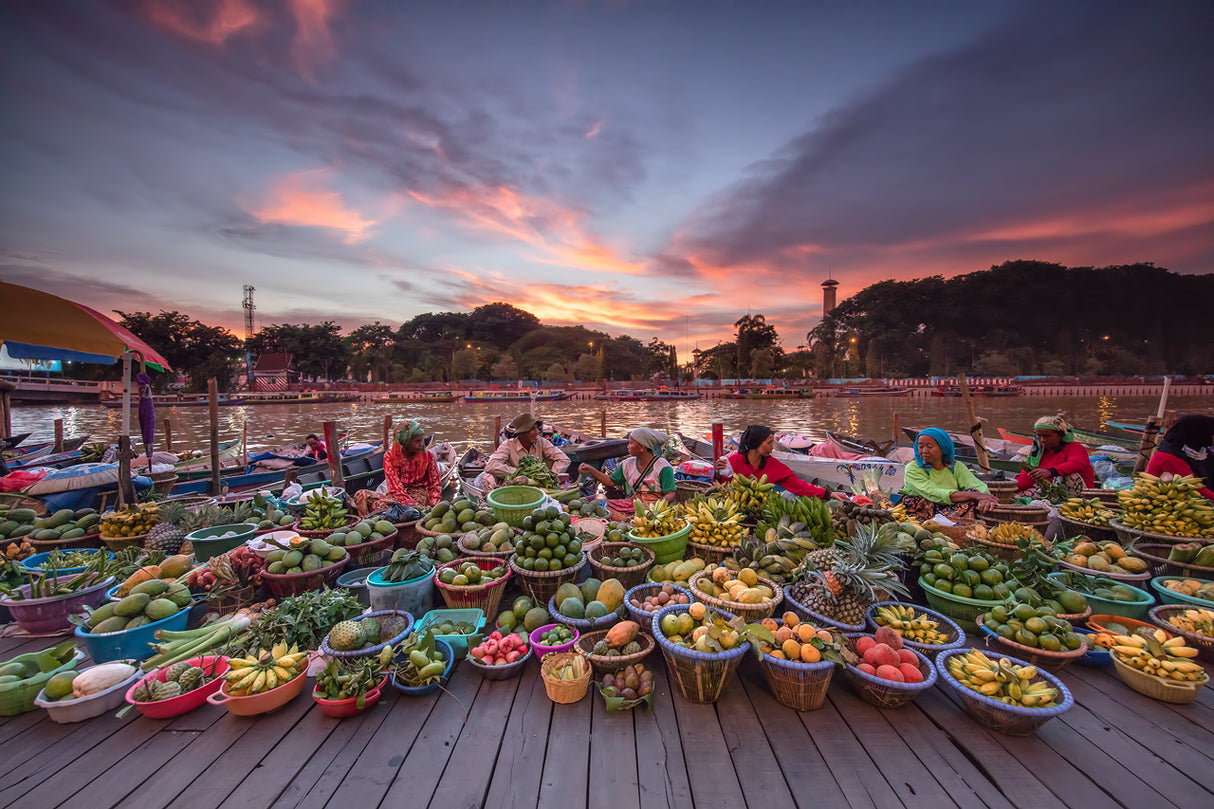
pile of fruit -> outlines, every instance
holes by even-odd
[[[514,601],[510,607],[502,611],[498,616],[495,623],[496,627],[504,633],[511,632],[527,637],[533,631],[549,623],[551,619],[546,608],[535,604],[529,596],[519,595]]]
[[[970,530],[970,536],[1005,546],[1016,547],[1019,539],[1048,548],[1048,544],[1042,534],[1033,527],[1018,522],[1006,522],[989,528],[981,523],[975,524]]]
[[[1116,512],[1109,508],[1099,499],[1086,499],[1075,497],[1071,497],[1061,504],[1058,509],[1060,516],[1067,519],[1089,525],[1108,526],[1109,520],[1117,516]]]
[[[254,513],[261,518],[257,522],[258,530],[267,530],[279,527],[288,527],[292,525],[295,518],[290,514],[270,504],[266,503],[260,506],[254,505]],[[254,498],[255,503],[260,495]]]
[[[1174,562],[1202,567],[1214,568],[1214,544],[1190,543],[1174,544],[1169,551],[1168,560]]]
[[[744,475],[735,474],[725,489],[725,499],[735,505],[738,510],[749,520],[756,522],[763,517],[769,498],[775,494],[775,485],[767,481],[766,474],[757,479]]]
[[[680,514],[680,508],[672,505],[666,500],[658,500],[647,506],[637,498],[634,502],[634,514],[632,532],[634,536],[642,538],[654,538],[672,535],[686,527],[687,522]]]
[[[788,591],[792,599],[808,609],[836,622],[852,626],[862,625],[867,607],[876,600],[894,600],[898,596],[907,596],[908,592],[896,575],[904,567],[899,555],[896,532],[882,531],[876,524],[860,525],[854,537],[838,540],[832,546],[807,554],[795,582]]]
[[[137,669],[128,663],[113,662],[96,665],[80,672],[70,671],[60,672],[49,679],[45,687],[45,693],[48,700],[55,702],[64,702],[93,695],[122,683],[136,673]]]
[[[464,621],[456,621],[448,619],[440,621],[431,621],[426,627],[438,637],[460,635],[465,636],[475,634],[478,628],[472,623]]]
[[[0,511],[0,541],[24,537],[37,541],[50,541],[64,539],[74,539],[97,535],[101,530],[102,519],[97,513],[95,509],[87,508],[75,510],[65,508],[45,517],[38,517],[34,510],[26,508],[9,508]],[[152,519],[154,525],[154,513]]]
[[[656,627],[674,645],[706,653],[718,652],[734,648],[741,642],[746,642],[754,631],[752,626],[744,626],[740,618],[729,621],[717,612],[700,602],[692,602],[686,612],[665,614]],[[772,635],[764,626],[760,637]]]
[[[572,642],[575,638],[574,631],[569,627],[563,624],[557,623],[541,635],[537,642],[543,646],[552,647],[564,645]]]
[[[232,696],[247,696],[263,693],[290,682],[300,675],[306,667],[308,653],[281,643],[269,650],[262,650],[247,657],[229,659],[230,670],[223,675],[227,693]]]
[[[1195,609],[1187,609],[1182,613],[1169,616],[1167,622],[1178,629],[1208,637],[1214,637],[1214,611],[1207,609]]]
[[[734,503],[720,499],[698,496],[683,505],[683,516],[691,525],[688,541],[719,547],[729,547],[737,544],[746,533],[745,527],[741,524],[743,516]]]
[[[267,565],[265,572],[276,575],[291,575],[316,571],[340,562],[346,558],[347,553],[343,547],[331,545],[323,539],[310,539],[302,537],[289,538],[287,548],[279,548],[268,553],[265,557]]]
[[[321,496],[308,498],[305,508],[305,514],[299,521],[298,530],[315,531],[333,530],[344,527],[348,524],[350,516],[341,499],[337,497]]]
[[[1179,476],[1166,473],[1157,477],[1146,473],[1138,473],[1132,488],[1119,491],[1118,498],[1124,513],[1117,518],[1120,523],[1131,528],[1173,536],[1214,538],[1214,503],[1202,496],[1199,490],[1203,485],[1202,479],[1193,475]]]
[[[469,653],[477,662],[487,666],[496,666],[505,665],[516,662],[527,654],[529,650],[528,642],[516,634],[511,633],[503,634],[498,631],[494,631],[483,641],[478,645],[472,648]]]
[[[646,612],[655,612],[662,607],[672,604],[690,604],[690,597],[686,592],[678,589],[669,583],[664,583],[658,591],[640,599],[635,596],[631,599],[631,605],[636,609]]]
[[[817,663],[824,659],[842,663],[840,637],[826,629],[820,629],[807,622],[802,622],[796,612],[785,612],[779,623],[773,618],[763,619],[762,624],[773,636],[772,640],[761,639],[758,646],[762,652],[778,659],[807,663]]]
[[[159,507],[154,503],[144,503],[128,506],[121,510],[110,511],[100,517],[99,527],[100,535],[117,538],[136,536],[147,534],[160,522]],[[66,510],[62,510],[55,515],[63,514]]]
[[[443,584],[455,587],[479,587],[495,581],[508,573],[508,567],[503,564],[498,564],[494,567],[489,569],[483,569],[473,561],[466,560],[454,567],[447,567],[440,570],[438,574],[438,581]]]
[[[1208,677],[1203,667],[1189,659],[1197,656],[1199,650],[1185,645],[1183,637],[1170,637],[1162,630],[1142,627],[1131,634],[1099,633],[1094,642],[1108,650],[1119,661],[1142,671],[1147,674],[1178,682],[1204,682]]]
[[[601,559],[599,563],[604,567],[621,568],[629,568],[638,566],[645,563],[647,556],[644,550],[635,546],[629,545],[614,549],[615,555]]]
[[[905,511],[901,506],[889,508],[873,502],[868,496],[860,494],[843,501],[831,501],[830,508],[832,509],[837,537],[855,536],[859,527],[873,525],[880,526],[891,521],[900,522],[906,518]]]
[[[440,534],[458,534],[476,530],[483,527],[495,525],[498,521],[490,511],[483,509],[478,510],[473,502],[464,499],[450,503],[442,501],[434,505],[421,524],[426,530]]]
[[[187,555],[176,555],[165,558],[157,564],[146,564],[138,568],[124,579],[116,592],[119,597],[124,597],[130,594],[135,586],[153,580],[161,580],[172,582],[190,572],[192,564],[191,557]]]
[[[261,574],[266,568],[268,562],[246,545],[242,545],[232,550],[210,558],[205,565],[190,572],[186,579],[186,584],[195,592],[220,593],[227,591],[260,586],[262,579]],[[277,559],[284,558],[286,551],[276,551],[271,554],[284,554]]]
[[[747,568],[739,571],[735,579],[729,569],[722,566],[714,569],[709,575],[697,580],[695,586],[698,591],[708,596],[720,599],[727,602],[745,605],[757,605],[769,601],[775,597],[775,592],[766,584],[760,582],[758,576],[753,569]]]
[[[584,517],[607,518],[610,514],[609,510],[593,501],[576,498],[567,503],[566,509],[570,515]]]
[[[704,559],[696,557],[688,560],[676,560],[664,565],[654,565],[647,574],[647,580],[652,583],[658,583],[669,582],[676,585],[685,585],[692,576],[706,567],[706,563]]]
[[[386,616],[381,620],[377,618],[366,618],[339,622],[330,629],[326,639],[329,647],[336,651],[348,652],[366,648],[390,641],[406,630],[409,624],[407,617],[393,614]]]
[[[924,583],[938,590],[964,597],[982,600],[1001,600],[1011,596],[1010,571],[1007,563],[977,549],[953,550],[937,540],[922,556],[921,573]]]
[[[213,680],[203,668],[183,660],[170,666],[165,670],[163,681],[153,677],[146,678],[137,685],[131,698],[136,702],[155,702],[173,698],[197,689]]]
[[[591,655],[606,657],[614,657],[630,655],[640,652],[642,647],[636,639],[640,626],[632,621],[623,621],[609,628],[604,638],[596,643],[591,651]]]
[[[1184,595],[1208,601],[1214,602],[1214,582],[1186,578],[1184,579],[1172,579],[1162,582],[1163,586],[1169,590]]]
[[[1136,574],[1145,572],[1149,569],[1147,562],[1127,552],[1120,544],[1110,541],[1099,543],[1088,540],[1079,540],[1063,559],[1068,564],[1098,572],[1120,574]]]
[[[561,584],[552,599],[557,612],[552,618],[563,617],[573,619],[596,620],[612,614],[619,610],[623,602],[625,590],[619,581],[613,578],[601,582],[593,577],[579,585],[572,583]]]
[[[331,546],[347,547],[380,540],[395,532],[396,528],[392,523],[384,520],[377,520],[365,519],[349,527],[349,531],[337,531],[324,538]]]
[[[917,612],[914,607],[906,604],[884,605],[874,610],[873,620],[880,627],[888,627],[901,636],[903,639],[926,645],[943,645],[949,643],[949,635],[939,630],[939,622]]]
[[[440,564],[448,563],[455,560],[457,556],[456,540],[451,536],[444,533],[435,537],[422,537],[418,542],[415,548],[416,551]]]
[[[331,659],[326,668],[317,675],[313,693],[314,698],[329,700],[355,699],[357,708],[365,707],[367,693],[377,688],[382,680],[384,670],[391,662],[394,650],[386,645],[379,655],[355,658],[339,658]]]
[[[188,508],[179,502],[165,502],[159,508],[158,515],[159,521],[151,530],[145,544],[147,548],[173,554],[181,552],[186,536],[192,532],[216,526],[241,524],[256,521],[256,514],[250,501],[238,501],[229,507],[210,504]]]
[[[1055,611],[1044,605],[1035,608],[1027,603],[997,605],[983,615],[983,623],[985,627],[1005,639],[1021,645],[1050,652],[1062,652],[1079,650],[1084,644],[1083,637],[1074,631],[1068,622],[1058,617]]]
[[[819,550],[823,547],[813,537],[811,530],[804,523],[793,522],[791,517],[784,515],[778,519],[775,527],[769,527],[760,535],[745,535],[734,548],[732,555],[723,560],[722,564],[735,572],[749,567],[764,576],[781,583],[792,580],[795,572],[809,553]],[[835,540],[831,532],[827,546]]]
[[[651,693],[653,689],[653,673],[639,663],[628,666],[616,673],[605,674],[599,686],[601,693],[606,697],[618,697],[626,701],[642,699]]]
[[[537,509],[524,519],[522,525],[523,533],[515,542],[514,563],[524,570],[540,572],[563,570],[577,565],[581,559],[582,542],[576,537],[571,527],[572,521],[570,516],[561,512],[555,507]]]
[[[1068,586],[1077,591],[1089,595],[1108,600],[1128,603],[1137,602],[1142,598],[1133,588],[1109,578],[1105,577],[1093,577],[1081,574],[1069,574],[1065,577]]]
[[[428,631],[420,634],[415,632],[407,638],[398,649],[394,659],[398,661],[392,671],[394,680],[409,687],[421,687],[438,682],[446,668],[446,663],[435,643],[433,633]]]
[[[923,682],[924,678],[919,666],[919,661],[912,650],[904,648],[902,635],[888,627],[880,627],[873,636],[864,635],[856,639],[854,648],[861,661],[855,666],[864,673],[893,682],[914,684]]]
[[[154,578],[137,585],[120,601],[109,601],[89,613],[84,622],[91,634],[103,634],[133,629],[171,617],[190,605],[192,596],[185,582],[168,582]]]
[[[513,552],[516,542],[514,530],[507,524],[503,522],[499,522],[491,526],[485,526],[464,534],[460,541],[461,545],[467,549],[490,553],[500,554],[504,556]]]
[[[29,540],[24,537],[20,539],[11,541],[4,549],[3,558],[10,561],[20,561],[34,554],[34,550]]]
[[[950,675],[962,685],[982,695],[1010,705],[1028,708],[1049,708],[1057,704],[1059,693],[1047,680],[1034,681],[1038,674],[1036,667],[1013,664],[1008,658],[1001,658],[996,662],[978,650],[971,650],[967,655],[956,655],[948,659],[947,666]]]
[[[547,674],[552,678],[561,681],[571,681],[579,679],[587,674],[587,664],[584,658],[580,656],[573,656],[571,657],[565,657],[560,664],[551,669]]]

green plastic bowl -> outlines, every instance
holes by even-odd
[[[496,519],[513,527],[520,527],[527,516],[544,502],[545,494],[540,488],[526,486],[505,486],[490,491],[486,499]]]
[[[1155,600],[1151,593],[1115,580],[1109,580],[1115,583],[1133,590],[1137,597],[1135,601],[1121,601],[1113,599],[1108,599],[1087,593],[1083,593],[1091,609],[1093,614],[1105,614],[1128,618],[1138,619],[1148,611],[1154,604]],[[1066,574],[1062,572],[1050,573],[1048,578],[1061,584],[1065,584]],[[1084,576],[1094,581],[1096,577]]]
[[[201,563],[235,548],[252,538],[258,530],[258,523],[241,523],[239,524],[220,525],[198,530],[186,535],[186,540],[192,543],[196,562]],[[220,538],[224,533],[235,532],[234,536]]]
[[[1160,602],[1167,604],[1194,606],[1209,609],[1214,609],[1214,602],[1204,599],[1187,595],[1171,590],[1165,586],[1165,582],[1169,581],[1190,579],[1204,583],[1210,583],[1209,580],[1183,576],[1162,576],[1151,579],[1151,586],[1159,595]]]
[[[655,556],[654,564],[666,564],[683,558],[686,549],[692,524],[688,523],[682,529],[670,535],[648,538],[635,536],[631,529],[627,534],[630,541],[648,549],[654,552]]]
[[[982,600],[958,596],[939,590],[928,584],[920,577],[918,582],[925,592],[929,607],[951,619],[965,630],[977,632],[978,628],[974,619],[1005,601],[1000,600]]]

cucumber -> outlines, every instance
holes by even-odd
[[[20,523],[14,520],[7,520],[0,523],[0,536],[7,537],[21,525]]]

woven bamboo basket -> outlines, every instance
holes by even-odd
[[[480,609],[487,616],[496,615],[504,592],[511,577],[510,570],[499,578],[489,582],[472,586],[457,586],[443,583],[438,579],[442,569],[453,568],[470,560],[483,570],[492,570],[507,564],[505,560],[499,557],[490,558],[458,559],[438,566],[434,572],[434,584],[442,595],[448,609]]]
[[[968,654],[969,648],[946,651],[938,657],[935,663],[940,682],[953,688],[958,694],[965,709],[978,723],[991,730],[1014,736],[1030,736],[1044,723],[1070,709],[1074,704],[1073,696],[1060,680],[1039,668],[1032,682],[1045,681],[1058,690],[1061,700],[1060,704],[1047,708],[1028,708],[1006,704],[982,695],[958,682],[947,670],[947,662],[952,656]],[[1028,665],[1025,661],[1009,657],[1010,662],[1015,665]]]
[[[1059,560],[1059,567],[1061,572],[1071,571],[1094,577],[1106,578],[1129,585],[1140,585],[1149,581],[1153,576],[1149,570],[1142,573],[1113,573],[1086,568],[1072,564],[1064,560]],[[1150,562],[1143,557],[1144,561]]]
[[[147,475],[153,481],[153,490],[157,493],[164,495],[169,494],[177,481],[177,472],[173,470],[166,471]]]
[[[572,567],[556,571],[528,571],[517,565],[512,555],[509,561],[511,569],[518,578],[519,583],[524,592],[528,595],[538,604],[545,604],[553,597],[561,584],[575,582],[581,569],[587,564],[585,554],[581,554],[580,561]]]
[[[866,625],[862,622],[858,624],[849,624],[837,621],[807,608],[791,597],[790,592],[791,586],[787,586],[783,589],[784,597],[784,604],[787,609],[793,611],[802,621],[806,621],[820,628],[834,628],[846,633],[856,633],[865,631]]]
[[[94,537],[99,538],[104,545],[112,551],[117,552],[126,548],[135,546],[142,547],[150,535],[149,533],[139,534],[128,537],[111,537],[99,534]],[[80,539],[88,538],[87,536]]]
[[[689,539],[686,546],[686,556],[704,559],[708,563],[714,563],[719,564],[732,555],[735,546],[721,547],[695,542]]]
[[[313,571],[307,571],[295,574],[273,574],[263,571],[262,579],[265,589],[278,598],[282,598],[313,590],[318,590],[325,586],[333,587],[350,559],[348,555],[339,561]]]
[[[823,706],[836,667],[834,663],[825,660],[814,663],[808,663],[778,659],[768,654],[760,654],[759,666],[770,691],[780,704],[798,711],[817,710]]]
[[[1117,675],[1124,683],[1137,692],[1154,699],[1175,704],[1187,704],[1196,700],[1201,690],[1209,681],[1208,673],[1203,680],[1183,683],[1167,681],[1160,677],[1148,674],[1122,662],[1114,652],[1112,658]]]
[[[609,656],[592,654],[595,645],[606,637],[607,630],[580,635],[574,645],[574,649],[583,654],[593,667],[596,676],[600,677],[604,674],[617,672],[630,665],[640,662],[656,648],[656,642],[652,636],[644,632],[638,632],[635,639],[641,647],[640,651],[629,655]]]
[[[699,589],[697,583],[706,577],[711,577],[711,571],[699,571],[687,581],[693,598],[719,610],[723,610],[741,617],[748,623],[760,621],[773,615],[777,607],[784,599],[784,590],[776,581],[760,576],[758,582],[769,587],[775,596],[758,604],[744,604],[710,596]]]
[[[730,675],[736,670],[749,644],[742,643],[730,650],[714,653],[703,653],[676,646],[663,635],[659,627],[662,616],[669,614],[680,614],[689,610],[689,605],[665,606],[654,615],[655,628],[654,635],[666,661],[669,674],[674,680],[682,696],[690,702],[701,703],[713,703],[719,698]],[[726,618],[735,617],[720,610]]]
[[[1018,522],[1035,528],[1044,535],[1049,523],[1049,511],[1042,506],[1001,504],[987,511],[978,513],[979,520],[989,525],[996,525],[1007,522]]]
[[[36,498],[24,495],[18,492],[0,492],[0,505],[8,506],[10,509],[27,508],[36,512],[37,516],[42,517],[48,515],[48,509],[44,503]]]
[[[358,518],[353,518],[344,525],[334,528],[315,530],[304,530],[299,527],[300,520],[297,520],[288,528],[303,537],[311,539],[324,539],[332,534],[336,532],[346,533],[362,520]]]
[[[420,538],[420,534],[417,529],[421,520],[413,520],[394,524],[397,530],[396,537],[394,541],[395,549],[406,549],[411,550],[415,548]]]
[[[1214,579],[1214,568],[1200,566],[1169,560],[1168,556],[1173,546],[1169,544],[1135,543],[1128,549],[1133,553],[1147,562],[1150,568],[1151,577],[1170,576],[1182,576],[1190,578]]]
[[[1065,538],[1070,539],[1085,536],[1094,541],[1099,542],[1111,541],[1120,542],[1117,533],[1110,526],[1085,523],[1060,516],[1059,518]]]
[[[1010,505],[1018,490],[1016,482],[1014,481],[986,481],[986,484],[991,494],[995,496],[1001,504]]]
[[[597,578],[604,580],[611,578],[619,580],[622,586],[628,589],[644,583],[648,571],[653,565],[656,555],[650,549],[628,542],[602,542],[588,552],[587,559]],[[613,557],[616,551],[626,547],[639,548],[647,560],[640,564],[623,568],[613,567],[602,564],[602,560]]]
[[[879,708],[888,709],[901,707],[914,699],[918,694],[934,685],[938,676],[932,661],[924,655],[908,646],[906,648],[915,654],[918,667],[923,679],[920,683],[900,683],[869,674],[852,665],[844,665],[843,670],[844,677],[862,700]],[[868,637],[868,635],[850,637],[850,645],[855,651],[855,644],[859,637]]]
[[[1098,488],[1084,488],[1079,496],[1083,499],[1096,499],[1106,506],[1118,510],[1122,508],[1119,501],[1118,490]]]
[[[354,569],[373,566],[387,563],[395,547],[396,535],[395,531],[378,540],[368,541],[354,545],[344,546],[349,558],[348,568]]]
[[[468,533],[459,537],[455,544],[460,554],[464,556],[476,558],[501,558],[513,552],[511,550],[491,552],[472,547],[467,541],[472,537]],[[513,536],[521,535],[521,530],[517,529],[511,529]]]
[[[959,545],[963,543],[968,537],[971,527],[976,521],[969,521],[950,526],[938,526],[932,530],[936,533],[940,533]]]
[[[1212,541],[1208,538],[1185,536],[1176,536],[1152,532],[1127,526],[1116,519],[1110,519],[1110,526],[1116,533],[1119,541],[1126,546],[1138,542],[1143,542],[1165,544],[1182,544],[1194,542],[1206,544]]]
[[[1008,561],[1015,561],[1024,554],[1018,546],[993,541],[971,534],[967,534],[963,544],[963,548],[973,546],[980,548],[995,557]],[[1043,539],[1040,544],[1047,552],[1052,547],[1049,541]],[[1039,534],[1042,529],[1038,529]]]
[[[90,534],[72,539],[62,539],[42,541],[36,540],[26,536],[35,552],[40,553],[55,550],[100,548],[104,545],[100,534]],[[135,539],[138,544],[142,544],[147,535],[129,538]],[[114,551],[121,548],[113,548]]]
[[[206,605],[209,610],[221,615],[226,615],[234,613],[239,610],[257,603],[257,588],[251,585],[244,588],[227,590],[218,594],[208,593],[206,597]]]
[[[1003,637],[986,628],[984,624],[984,616],[980,615],[974,619],[980,631],[986,636],[985,642],[986,648],[992,648],[992,644],[1002,657],[1009,653],[1017,655],[1026,660],[1032,665],[1042,667],[1050,671],[1057,671],[1087,653],[1087,637],[1081,634],[1082,642],[1079,649],[1056,652],[1026,646]]]
[[[678,480],[676,483],[676,502],[682,503],[692,499],[697,495],[701,494],[705,494],[713,488],[713,483],[705,481],[687,480]]]
[[[578,652],[565,652],[546,655],[541,662],[541,676],[549,699],[558,704],[572,704],[581,700],[587,692],[593,669]],[[583,670],[580,676],[572,680],[560,680],[554,676],[555,669],[567,663],[581,666]]]
[[[903,638],[904,646],[922,654],[930,660],[943,651],[963,646],[967,641],[964,631],[953,621],[943,614],[919,605],[915,603],[914,608],[917,614],[923,615],[938,623],[937,630],[948,636],[946,643],[938,645],[926,644]],[[879,626],[874,617],[878,608],[900,603],[889,601],[885,602],[876,602],[870,606],[866,612],[867,631],[875,632]]]
[[[630,618],[638,623],[645,632],[653,632],[652,620],[658,609],[651,612],[640,609],[632,604],[633,597],[642,602],[648,596],[661,590],[662,583],[647,583],[634,586],[626,592],[624,602]],[[684,587],[672,584],[675,590],[682,593],[692,600],[692,594]]]
[[[1166,631],[1184,638],[1187,645],[1197,649],[1199,653],[1198,658],[1208,663],[1214,663],[1214,637],[1203,635],[1180,628],[1168,623],[1168,618],[1194,608],[1188,605],[1171,605],[1165,604],[1153,607],[1148,614],[1151,621]]]

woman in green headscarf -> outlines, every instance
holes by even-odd
[[[441,497],[441,481],[436,458],[433,453],[425,449],[425,431],[417,421],[408,421],[397,434],[395,443],[384,455],[385,492],[366,490],[357,492],[354,496],[356,505],[362,514],[378,511],[396,504],[425,508],[438,502]]]
[[[1019,493],[1032,497],[1039,495],[1038,486],[1046,480],[1063,486],[1073,494],[1080,494],[1084,488],[1094,488],[1095,474],[1086,448],[1076,440],[1070,426],[1061,415],[1040,417],[1034,424],[1034,441],[1025,462],[1025,467],[1016,478]]]

